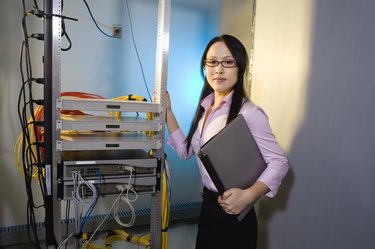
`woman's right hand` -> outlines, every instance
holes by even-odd
[[[165,92],[166,104],[166,110],[167,112],[172,110],[170,96],[168,91]],[[156,98],[155,93],[156,93],[154,89],[152,100],[153,103],[156,103]]]
[[[166,102],[165,100],[166,106],[166,122],[169,133],[172,134],[175,130],[179,129],[179,126],[177,121],[172,110],[171,102],[169,93],[167,90],[165,93]]]
[[[167,90],[165,95],[166,99],[166,111],[169,112],[167,111],[172,111],[170,96],[168,91]]]

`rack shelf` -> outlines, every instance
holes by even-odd
[[[161,148],[162,142],[160,139],[156,139],[145,134],[144,133],[136,132],[115,133],[111,132],[88,132],[86,133],[75,133],[61,134],[61,140],[56,141],[57,145],[56,147],[58,151],[62,151],[103,150],[121,150],[128,149],[126,150],[143,149],[155,149],[157,150]]]
[[[155,120],[150,120],[146,118],[142,117],[120,117],[122,118],[100,116],[86,115],[79,116],[75,115],[61,115],[61,119],[57,121],[57,129],[62,130],[68,130],[84,132],[87,131],[110,131],[114,132],[125,131],[161,131],[162,127],[162,122]]]

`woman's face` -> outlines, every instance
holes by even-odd
[[[232,90],[238,79],[238,68],[234,58],[224,42],[215,42],[209,49],[206,56],[205,68],[206,74],[206,78],[210,86],[212,87],[216,94],[223,95],[229,94]],[[217,62],[221,62],[217,66]]]

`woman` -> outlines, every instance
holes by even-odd
[[[254,137],[267,164],[267,168],[253,185],[247,189],[231,188],[219,196],[216,188],[199,158],[197,157],[198,164],[204,187],[202,195],[203,199],[199,221],[196,248],[200,249],[223,248],[255,249],[257,240],[257,218],[253,208],[242,221],[238,221],[236,217],[248,204],[256,202],[263,195],[274,197],[289,167],[286,157],[280,148],[272,132],[266,115],[263,110],[252,103],[246,98],[243,87],[248,65],[248,56],[242,43],[235,37],[228,35],[223,35],[214,38],[209,42],[202,56],[201,63],[201,73],[205,82],[201,93],[200,100],[194,119],[187,137],[184,136],[172,111],[169,94],[167,92],[167,125],[170,136],[168,143],[183,160],[198,154],[200,147],[239,114],[243,115]]]

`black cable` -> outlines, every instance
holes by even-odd
[[[38,10],[40,10],[38,6],[38,4],[36,0],[32,1],[34,2],[34,8]]]
[[[40,249],[41,247],[37,232],[37,228],[35,216],[35,210],[44,206],[44,200],[46,187],[45,183],[45,179],[43,175],[44,165],[41,154],[41,141],[38,141],[37,134],[39,127],[35,124],[41,120],[36,120],[34,113],[34,103],[39,101],[33,99],[32,88],[35,80],[32,76],[32,66],[29,48],[29,37],[26,23],[26,19],[30,14],[35,14],[36,16],[43,15],[43,12],[39,9],[37,1],[35,0],[34,1],[33,11],[26,11],[26,7],[25,0],[22,0],[23,12],[22,22],[23,40],[20,52],[20,71],[22,80],[22,84],[18,98],[18,114],[22,130],[21,161],[24,177],[27,200],[26,212],[27,218],[27,228],[28,240],[35,248]],[[33,173],[38,173],[38,179],[40,188],[43,198],[43,203],[37,206],[34,201],[34,196],[32,188]],[[41,34],[34,34],[31,36],[43,40],[43,35]],[[35,142],[31,139],[35,136]],[[29,131],[33,130],[33,134]]]
[[[146,81],[144,72],[143,68],[138,51],[135,40],[133,30],[132,24],[131,17],[128,5],[128,1],[126,0],[125,1],[125,3],[128,16],[129,20],[131,34],[132,40],[134,46],[138,61],[141,71],[144,83],[145,86],[150,100],[152,99],[151,96],[148,86]]]
[[[65,48],[61,48],[61,51],[67,51],[71,49],[72,47],[72,42],[70,38],[70,37],[66,31],[65,20],[65,18],[62,18],[61,28],[62,30],[61,36],[66,38],[67,42],[68,42],[68,46]],[[61,3],[61,12],[63,12],[64,6],[64,1],[62,0]]]
[[[27,14],[25,14],[22,22],[23,23],[24,39],[23,48],[24,48],[26,60],[25,63],[27,71],[27,80],[25,81],[24,79],[22,67],[22,59],[21,62],[21,71],[23,82],[23,88],[22,86],[24,103],[25,107],[28,103],[29,104],[29,108],[31,119],[32,117],[32,122],[35,123],[34,108],[33,103],[35,102],[39,104],[38,101],[33,101],[32,88],[32,84],[34,79],[32,76],[31,57],[29,51],[28,36],[25,18],[26,18]],[[26,101],[25,88],[25,84],[27,84],[29,89],[29,102]],[[37,148],[36,153],[37,151],[37,161],[41,163],[41,159],[40,152]],[[33,126],[34,130],[34,134],[37,134],[37,128],[34,124]],[[27,125],[27,118],[25,113],[25,122]],[[34,1],[34,5],[38,6],[36,1]],[[25,9],[24,8],[25,13],[26,13]]]
[[[32,245],[33,245],[37,248],[40,248],[40,244],[37,238],[36,227],[34,223],[30,222],[30,218],[28,217],[32,216],[33,209],[30,213],[30,202],[33,198],[31,188],[31,180],[29,176],[28,169],[25,162],[25,154],[26,140],[28,136],[28,130],[24,128],[25,120],[25,115],[24,111],[20,112],[22,98],[25,104],[26,100],[24,92],[25,94],[25,85],[23,82],[18,101],[18,112],[22,130],[23,137],[22,148],[22,163],[24,174],[25,185],[26,189],[26,193],[28,197],[27,206],[27,229],[28,239]],[[20,64],[22,81],[25,82],[24,77],[22,66],[23,62],[22,57],[23,52],[25,49],[25,44],[28,43],[24,41],[21,46]],[[23,25],[24,35],[27,36],[27,31],[24,25],[26,25],[23,18]],[[30,228],[33,234],[36,239],[35,243],[32,237],[31,239]],[[23,0],[24,10],[25,8],[25,4]]]
[[[62,38],[65,37],[68,43],[68,46],[65,48],[61,48],[62,51],[67,51],[71,49],[72,47],[72,42],[70,38],[70,37],[66,31],[65,26],[65,19],[76,21],[78,21],[78,19],[56,14],[48,15],[37,7],[37,4],[34,0],[35,6],[33,7],[37,10],[31,10],[29,13],[41,18],[46,18],[44,19],[52,18],[52,16],[58,17],[61,18],[61,31],[62,29],[61,36]],[[33,34],[30,36],[39,40],[43,40],[44,38],[44,34]],[[63,11],[64,0],[61,3],[61,10]]]
[[[27,121],[26,113],[23,111],[19,114],[20,116],[21,123],[26,125],[22,125],[23,140],[22,145],[22,164],[23,168],[26,192],[28,198],[27,205],[27,216],[28,238],[31,244],[32,244],[37,248],[41,248],[36,230],[36,227],[34,211],[35,205],[34,205],[32,188],[31,183],[32,185],[32,167],[28,166],[30,165],[29,159],[26,155],[29,153],[29,149],[28,144],[30,140],[30,135],[27,128]],[[26,110],[25,106],[21,109]]]
[[[85,4],[91,17],[91,18],[93,21],[98,30],[103,34],[108,37],[114,38],[112,37],[114,36],[106,34],[98,25],[93,15],[89,6],[86,1],[87,0],[83,0],[83,1]]]
[[[62,31],[61,36],[66,38],[67,41],[69,45],[67,45],[69,46],[65,48],[61,48],[61,51],[67,51],[71,49],[72,47],[72,42],[70,38],[70,37],[66,31],[65,24],[65,22],[63,18],[62,21]]]

